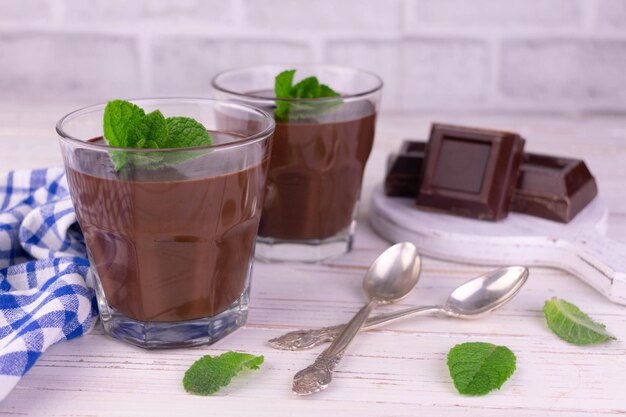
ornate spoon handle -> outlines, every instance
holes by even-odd
[[[360,329],[363,327],[371,311],[376,305],[378,301],[374,299],[364,306],[344,328],[331,345],[318,356],[313,364],[297,373],[294,377],[293,386],[293,392],[300,395],[309,395],[320,391],[326,388],[332,380],[332,372],[342,358],[343,354]]]
[[[333,326],[307,330],[298,330],[290,332],[269,341],[270,346],[275,349],[292,351],[309,349],[324,343],[333,342],[339,335],[344,328],[346,324],[342,324]],[[380,315],[368,319],[361,330],[368,330],[400,319],[409,316],[423,314],[443,310],[439,307],[414,307],[392,313]]]

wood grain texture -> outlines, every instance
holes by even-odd
[[[282,264],[276,265],[255,263],[249,321],[245,327],[212,346],[152,352],[128,346],[103,336],[99,326],[92,334],[51,347],[4,402],[0,403],[0,416],[168,416],[172,415],[273,416],[296,412],[300,416],[552,416],[556,417],[626,415],[626,307],[611,303],[577,278],[559,270],[533,267],[527,284],[512,302],[484,320],[468,321],[430,317],[417,317],[360,335],[338,368],[334,384],[324,392],[308,398],[295,397],[290,390],[293,373],[310,363],[322,347],[302,353],[270,350],[265,341],[290,330],[335,324],[348,320],[365,300],[360,281],[367,267],[388,244],[368,227],[365,203],[353,253],[319,265]],[[387,153],[395,150],[404,137],[425,137],[431,120],[519,130],[526,138],[529,150],[585,158],[598,181],[602,197],[610,209],[608,236],[626,243],[626,210],[623,206],[626,189],[626,120],[604,118],[590,120],[497,116],[423,116],[381,116],[375,149],[366,172],[364,203],[382,177]],[[59,164],[60,160],[52,125],[67,106],[0,111],[0,170]],[[459,396],[454,389],[445,364],[446,353],[454,344],[467,341],[485,341],[508,346],[518,357],[518,370],[500,390],[479,398]],[[214,397],[198,397],[185,394],[181,382],[186,368],[202,354],[218,354],[231,349],[266,355],[266,362],[260,371],[243,373]],[[606,324],[619,340],[597,346],[579,347],[562,342],[547,329],[541,311],[544,301],[556,294],[580,306],[594,318]],[[383,307],[380,311],[441,302],[455,286],[489,269],[483,266],[458,264],[425,258],[423,272],[415,291],[396,305]]]

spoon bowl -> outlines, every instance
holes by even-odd
[[[491,271],[467,282],[456,288],[449,296],[442,308],[447,315],[459,318],[468,319],[479,318],[498,308],[513,298],[522,287],[526,281],[529,275],[528,269],[522,266],[511,266]]]
[[[384,303],[399,300],[407,296],[414,288],[419,278],[421,267],[421,260],[416,248],[413,244],[405,242],[394,245],[381,254],[371,265],[363,281],[363,288],[370,298]]]

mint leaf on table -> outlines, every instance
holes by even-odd
[[[615,337],[606,330],[606,326],[593,320],[575,305],[564,300],[555,297],[545,302],[543,310],[548,326],[557,336],[570,343],[580,345],[596,344]]]
[[[132,103],[122,100],[113,100],[108,103],[104,112],[104,137],[109,145],[114,147],[140,149],[156,149],[187,148],[212,145],[211,137],[204,126],[195,120],[187,117],[175,117],[165,118],[158,109],[146,115],[144,110]],[[168,153],[170,152],[144,154],[121,151],[111,151],[111,157],[117,171],[128,164],[134,166],[153,168],[176,164],[199,156],[203,153],[186,152]]]
[[[282,72],[275,77],[275,97],[278,99],[311,99],[329,97],[339,97],[341,95],[325,84],[320,84],[319,80],[315,77],[308,77],[293,85],[296,70],[288,70]],[[320,102],[308,102],[304,103],[284,101],[277,100],[277,106],[275,110],[275,117],[280,120],[310,118],[319,116],[335,108],[341,104],[343,100],[339,99]]]
[[[264,362],[264,357],[250,354],[230,351],[217,356],[206,355],[199,359],[186,371],[183,381],[183,386],[187,392],[198,395],[209,395],[213,394],[229,384],[232,378],[245,368],[254,370],[259,369],[260,365]]]
[[[495,389],[499,389],[514,372],[516,368],[516,358],[513,352],[506,347],[482,342],[469,342],[454,346],[448,353],[447,363],[454,385],[460,394],[472,396],[484,395]]]

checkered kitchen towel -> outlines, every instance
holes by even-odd
[[[88,264],[82,234],[78,228],[62,168],[53,168],[29,171],[14,171],[0,175],[0,400],[4,399],[20,379],[25,374],[48,347],[60,341],[77,337],[91,330],[97,311],[92,287],[86,283]]]

